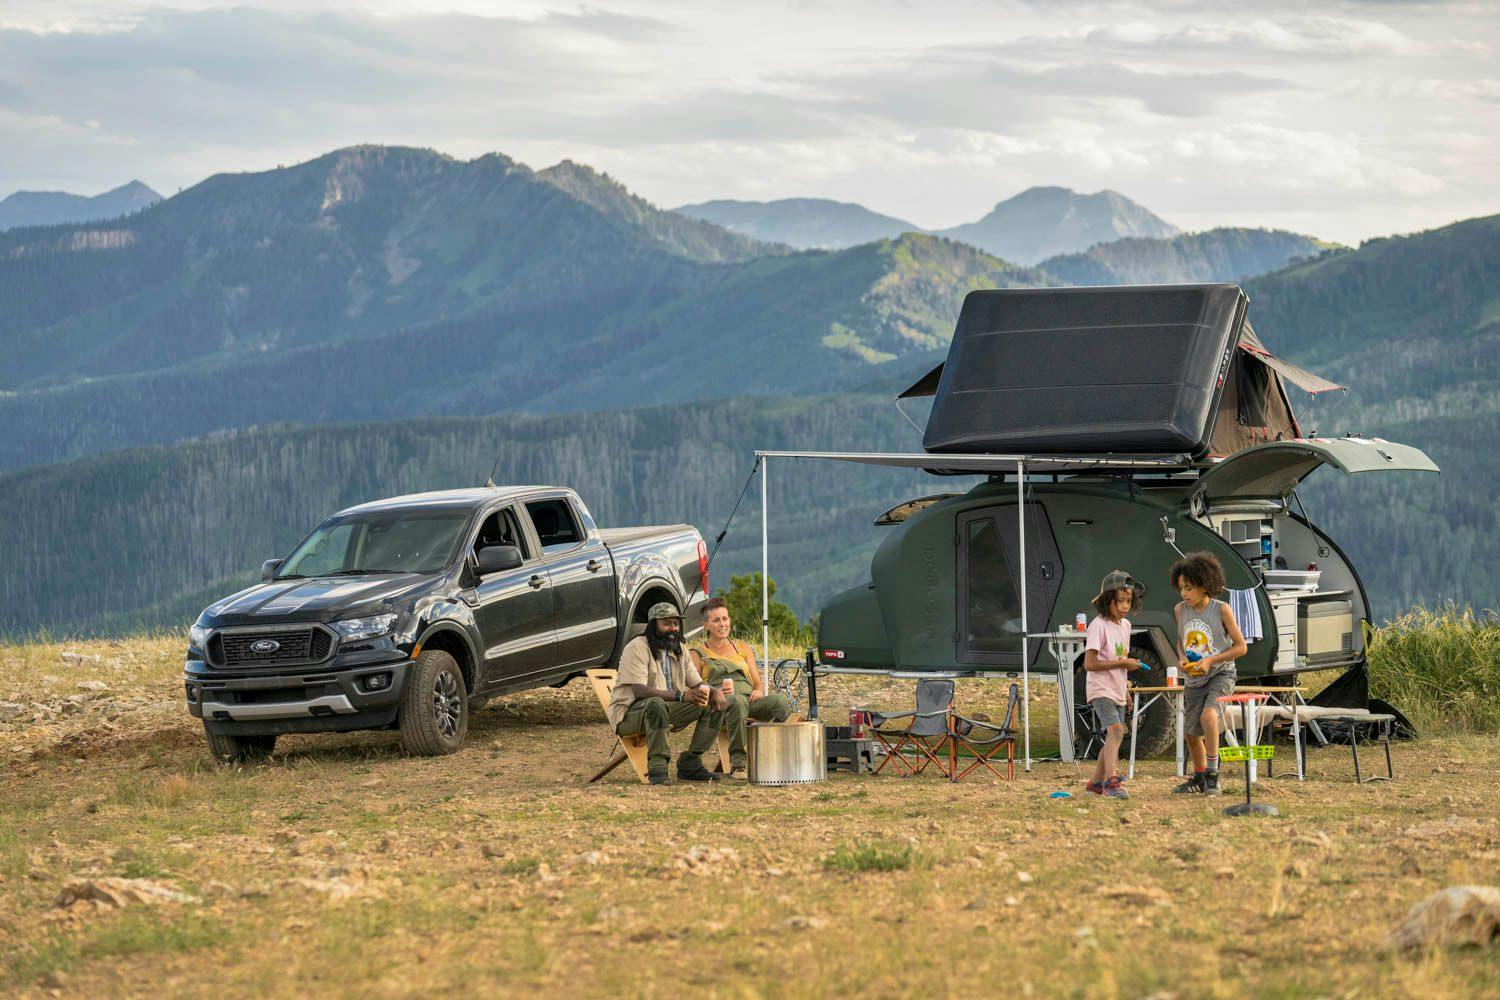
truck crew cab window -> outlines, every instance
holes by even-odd
[[[480,549],[490,546],[509,545],[519,547],[523,561],[529,561],[532,557],[527,539],[520,529],[516,514],[513,508],[509,507],[496,511],[486,518],[479,531],[472,548],[476,556]]]
[[[584,539],[566,499],[556,498],[527,503],[526,508],[538,535],[543,554],[568,549],[580,543]]]

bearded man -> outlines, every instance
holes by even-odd
[[[623,736],[645,735],[648,745],[648,781],[654,785],[668,784],[669,749],[666,735],[673,729],[696,723],[688,750],[678,758],[677,776],[680,781],[712,781],[718,778],[702,764],[701,755],[713,746],[721,727],[744,725],[744,699],[728,699],[722,690],[712,688],[702,680],[693,660],[682,645],[682,615],[671,603],[661,602],[649,608],[645,634],[630,641],[623,649],[607,715],[616,733]]]

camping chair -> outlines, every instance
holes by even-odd
[[[953,782],[957,782],[982,765],[997,777],[1002,777],[990,761],[1002,748],[1006,751],[1007,767],[1005,780],[1014,780],[1016,733],[1014,725],[1020,702],[1019,686],[1012,682],[1009,691],[1009,699],[1004,723],[1000,727],[986,721],[965,717],[950,709],[950,768],[949,773]],[[966,751],[974,757],[974,761],[959,771],[958,755],[961,750]]]
[[[947,777],[951,777],[952,770],[938,755],[952,740],[949,718],[954,694],[954,682],[950,680],[918,680],[916,687],[916,709],[910,712],[887,714],[870,709],[871,733],[884,750],[885,756],[875,771],[876,775],[893,760],[905,776],[916,776],[932,763]],[[915,760],[908,760],[906,754],[908,747],[914,752]],[[905,720],[904,727],[889,724]]]
[[[622,763],[629,760],[643,784],[647,782],[647,759],[648,741],[644,735],[620,736],[616,734],[616,745],[620,748],[619,753],[611,752],[611,759],[587,783],[597,782],[609,774]],[[585,671],[602,708],[607,711],[617,673],[615,669],[594,668]],[[718,747],[721,770],[727,774],[730,769],[729,740],[727,729],[721,729],[718,735]],[[673,728],[672,732],[681,731]]]

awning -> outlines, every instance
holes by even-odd
[[[1347,391],[1345,387],[1266,352],[1241,344],[1241,348],[1254,355],[1283,378],[1309,393],[1314,395],[1330,391]]]
[[[898,395],[897,400],[919,397],[929,397],[935,395],[944,367],[945,362],[941,362],[916,382]]]
[[[1052,455],[896,453],[864,453],[756,451],[755,456],[766,458],[794,458],[845,462],[889,467],[922,469],[960,475],[1015,474],[1018,461],[1031,473],[1049,473],[1138,470],[1163,472],[1184,471],[1194,466],[1187,455],[1126,456],[1106,455]]]
[[[1347,391],[1346,387],[1342,386],[1273,355],[1266,349],[1248,322],[1242,330],[1238,346],[1243,350],[1254,355],[1284,378],[1311,394],[1317,394],[1334,390]]]

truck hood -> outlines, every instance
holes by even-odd
[[[329,622],[341,619],[409,608],[413,598],[441,583],[442,575],[402,574],[353,577],[321,577],[298,580],[274,580],[254,586],[222,599],[205,609],[199,621],[209,628],[242,625],[310,621]]]

